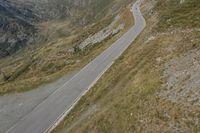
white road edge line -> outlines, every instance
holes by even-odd
[[[58,118],[45,132],[46,133],[52,133],[50,132],[54,130],[53,129],[57,127],[64,119],[69,113],[78,103],[83,96],[86,95],[86,94],[97,82],[107,70],[111,67],[114,62],[114,61],[110,63],[104,70],[104,71],[101,72],[98,76],[91,84],[87,89],[86,91],[85,91],[77,97],[74,103],[70,105],[70,108],[65,110]]]
[[[122,52],[119,56],[119,57],[113,60],[98,76],[91,84],[86,91],[85,91],[77,97],[74,103],[70,105],[70,108],[65,110],[58,118],[44,133],[51,133],[64,119],[69,113],[78,103],[83,96],[86,95],[86,94],[96,83],[101,77],[112,65],[113,63],[114,65],[115,60],[116,60],[125,52]],[[91,61],[89,64],[84,67],[85,68],[91,63]],[[138,3],[139,5],[143,2],[139,2],[141,3]],[[65,84],[61,87],[61,88],[65,86]],[[137,2],[136,0],[136,3],[133,4],[137,4]],[[72,80],[76,75],[71,79]],[[132,12],[132,9],[131,10]],[[77,74],[78,76],[78,73]]]
[[[91,84],[86,91],[85,91],[77,97],[74,103],[70,105],[70,108],[65,110],[51,126],[46,130],[45,129],[45,133],[50,133],[53,129],[59,125],[59,124],[69,113],[77,104],[84,95],[92,88],[105,72],[110,68],[117,58],[113,60],[98,76]],[[83,71],[84,71],[84,69],[88,67],[93,61],[90,62],[77,73],[69,80],[60,87],[59,88],[44,99],[43,102],[42,102],[35,107],[31,112],[27,113],[28,114],[35,110],[38,107],[43,103],[44,103],[46,99],[50,96],[54,94],[60,90],[62,88],[69,82],[74,79],[77,75]],[[14,125],[5,132],[7,133],[19,124],[17,123]],[[24,120],[28,115],[24,117],[19,120],[20,121]],[[142,2],[138,3],[137,2],[137,1],[133,4],[139,4],[139,5],[144,1],[142,0]],[[123,52],[118,56],[120,57],[124,52]],[[96,57],[97,59],[98,57],[102,55],[101,54]],[[132,12],[132,9],[131,10]]]

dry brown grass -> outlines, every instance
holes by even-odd
[[[93,59],[109,46],[120,36],[125,32],[133,25],[132,14],[128,12],[130,9],[123,9],[121,13],[120,18],[118,24],[125,23],[125,27],[123,31],[112,37],[108,38],[99,44],[95,46],[90,48],[83,52],[74,53],[70,53],[67,49],[71,48],[82,40],[86,39],[90,35],[100,30],[104,27],[111,23],[113,16],[107,16],[97,23],[91,26],[86,27],[78,34],[72,34],[71,36],[58,38],[53,41],[41,46],[34,51],[30,52],[30,48],[25,49],[17,55],[15,59],[11,58],[6,60],[7,61],[2,61],[2,70],[6,72],[10,76],[16,75],[11,81],[7,81],[0,85],[0,95],[12,92],[16,92],[27,91],[34,88],[42,84],[48,83],[66,74],[71,71],[81,68]],[[23,66],[29,66],[25,69],[21,69],[21,63]],[[25,61],[30,58],[32,60]],[[27,56],[31,56],[28,59]],[[30,53],[25,52],[29,51]],[[74,32],[77,33],[77,31]]]
[[[198,123],[200,116],[199,111],[199,107],[193,106],[189,108],[184,106],[175,104],[158,97],[156,94],[162,88],[161,84],[160,75],[162,74],[163,62],[176,55],[170,53],[171,51],[166,50],[171,47],[168,44],[175,41],[177,39],[170,36],[163,40],[163,36],[162,36],[152,42],[145,44],[140,39],[133,44],[126,52],[104,76],[100,80],[90,92],[85,96],[81,100],[74,110],[69,115],[54,132],[65,132],[69,128],[70,128],[69,132],[120,132],[160,132],[175,132],[176,130],[179,132],[195,132],[200,130]],[[82,120],[76,123],[82,115],[86,111],[92,106],[98,106],[97,112],[92,113]],[[181,53],[180,46],[181,44],[175,49]],[[77,124],[73,128],[69,127],[75,123]],[[145,34],[141,35],[145,37]],[[160,57],[161,61],[158,60]]]
[[[151,16],[146,16],[148,25],[146,29],[121,57],[116,62],[110,69],[86,95],[82,98],[78,104],[65,119],[53,132],[71,132],[82,133],[93,132],[97,133],[106,132],[111,133],[109,132],[119,133],[124,132],[128,133],[139,132],[137,133],[146,132],[195,132],[199,132],[200,128],[199,124],[200,118],[199,106],[185,106],[168,101],[157,95],[158,92],[163,88],[162,84],[164,80],[160,78],[163,72],[165,62],[186,52],[200,46],[196,45],[199,42],[190,42],[193,38],[198,38],[199,34],[194,31],[187,33],[176,30],[165,33],[154,33],[155,23],[158,22],[156,13]],[[89,114],[85,113],[96,105],[97,108],[94,112]],[[148,39],[155,34],[154,39],[150,40]]]

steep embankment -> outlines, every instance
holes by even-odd
[[[81,101],[55,131],[56,132],[131,132],[170,132],[174,133],[179,132],[193,132],[195,133],[200,131],[200,113],[199,74],[199,57],[200,41],[199,18],[200,5],[199,0],[170,0],[166,1],[160,0],[159,1],[151,0],[145,2],[142,6],[143,12],[147,21],[147,27],[137,40],[129,48],[126,52],[104,76],[100,80],[87,95],[83,97]]]

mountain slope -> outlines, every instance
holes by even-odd
[[[199,16],[199,0],[169,0],[165,1],[161,0],[148,0],[143,3],[142,7],[147,23],[147,27],[137,40],[132,44],[126,52],[89,92],[82,98],[78,104],[59,126],[53,131],[56,132],[84,133],[91,132],[99,133],[104,132],[112,132],[119,133],[123,132],[130,133],[137,132],[135,133],[148,132],[168,133],[187,132],[196,133],[200,131],[200,127],[199,123],[200,119],[200,100],[199,75],[200,63],[199,59],[200,47],[200,32],[198,20]]]
[[[18,50],[26,45],[31,36],[35,33],[35,29],[34,27],[29,21],[36,19],[36,16],[32,14],[32,12],[27,9],[20,10],[15,7],[12,6],[9,2],[5,1],[0,1],[0,36],[1,34],[0,41],[0,57],[4,57],[12,54]]]
[[[119,8],[124,6],[132,0],[121,1],[123,0],[108,0],[110,1],[104,0],[99,1],[97,0],[15,0],[17,1],[9,0],[0,1],[0,14],[1,18],[0,29],[0,34],[2,35],[0,39],[0,58],[6,56],[11,55],[17,51],[21,48],[26,46],[29,44],[34,44],[43,43],[47,36],[41,36],[40,34],[44,29],[38,29],[38,24],[44,22],[55,21],[59,21],[63,22],[70,21],[71,23],[70,27],[65,27],[68,28],[78,26],[84,26],[90,23],[90,24],[95,22],[101,19],[106,14],[112,13],[120,9]],[[110,6],[113,9],[109,9]]]
[[[129,0],[112,0],[109,2],[103,1],[95,3],[87,1],[70,1],[76,8],[76,11],[71,11],[71,17],[58,18],[56,17],[45,15],[49,18],[42,18],[40,14],[45,12],[42,11],[44,5],[39,5],[35,7],[36,3],[44,2],[48,3],[47,10],[51,9],[49,5],[53,1],[35,1],[19,0],[23,3],[14,4],[18,10],[27,9],[31,10],[33,15],[26,23],[35,30],[31,30],[30,37],[22,36],[28,41],[24,45],[20,44],[15,46],[24,46],[24,48],[19,47],[19,52],[0,60],[0,94],[6,94],[4,93],[27,91],[40,85],[56,79],[70,71],[83,66],[107,47],[120,36],[133,24],[132,20],[132,16],[128,8]],[[86,48],[85,50],[81,51],[78,47],[83,41],[87,42],[87,37],[89,41],[93,35],[96,40],[93,42],[98,42]],[[18,19],[19,17],[14,18],[21,30],[13,33],[15,40],[17,35],[24,34],[29,31],[29,29],[23,30],[24,26],[20,27],[21,26]],[[6,32],[2,32],[8,39],[12,39],[9,34],[9,30]],[[96,9],[97,5],[103,7]],[[16,16],[24,17],[17,14],[13,14]],[[8,23],[12,22],[10,17]],[[62,1],[58,1],[58,2],[62,5]],[[10,46],[2,42],[5,46]],[[33,19],[35,15],[37,19]],[[2,41],[6,42],[6,38]],[[11,5],[14,3],[10,1]],[[17,25],[13,26],[17,28]],[[29,44],[35,44],[33,45],[27,45]],[[33,7],[28,7],[28,5]]]

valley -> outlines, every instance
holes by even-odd
[[[186,133],[196,133],[200,132],[200,87],[199,67],[200,39],[200,0],[137,0],[85,0],[2,0],[0,3],[0,120],[0,131],[21,132],[25,126],[24,132],[43,132],[46,126],[49,132],[58,133],[85,133],[92,132],[99,133],[106,132],[149,133],[153,132],[164,133]],[[146,21],[144,30],[139,32],[143,25],[142,22],[135,19],[139,16],[143,16]],[[131,6],[136,2],[139,8]],[[139,9],[141,10],[141,15],[138,15]],[[37,120],[39,124],[34,124]],[[116,54],[118,58],[114,58]],[[45,120],[49,122],[41,122]]]

